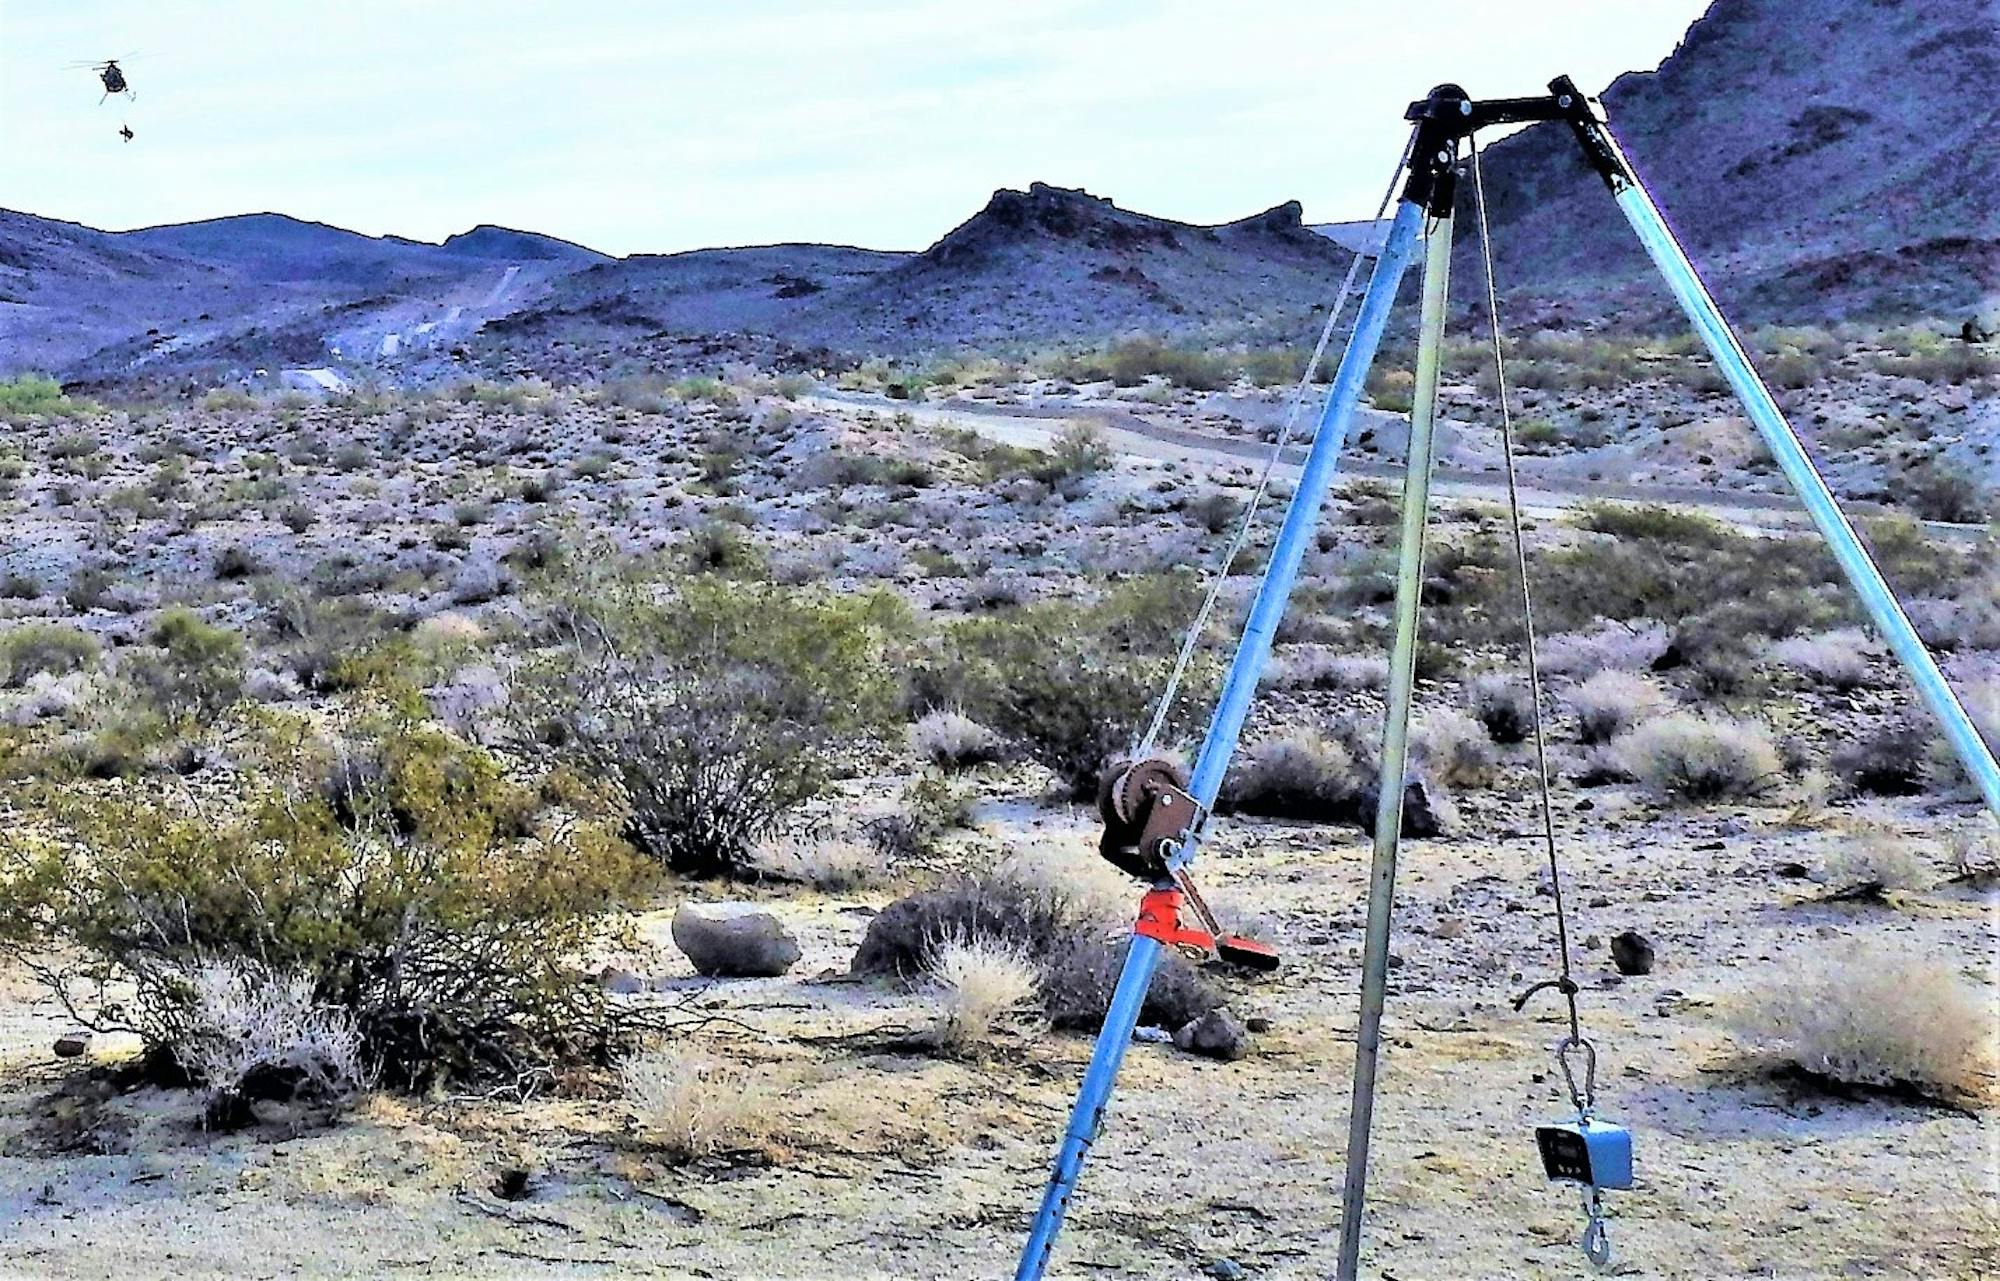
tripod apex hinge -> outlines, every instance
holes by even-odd
[[[1455,171],[1460,143],[1484,128],[1501,125],[1561,121],[1568,122],[1591,168],[1614,189],[1633,180],[1629,168],[1605,127],[1605,118],[1597,101],[1580,91],[1569,76],[1560,76],[1550,82],[1547,96],[1474,100],[1458,84],[1441,84],[1406,109],[1405,118],[1418,126],[1409,161],[1410,176],[1401,194],[1437,217],[1449,211],[1455,190]]]

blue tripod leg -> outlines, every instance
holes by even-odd
[[[1337,370],[1310,449],[1194,767],[1189,791],[1205,810],[1212,806],[1241,731],[1350,428],[1354,411],[1424,219],[1423,206],[1406,200],[1399,203],[1359,308],[1351,337]],[[1135,933],[1054,1164],[1053,1171],[1015,1275],[1017,1281],[1042,1279],[1086,1156],[1096,1136],[1160,956],[1160,942]],[[1176,866],[1185,866],[1195,852],[1188,848],[1177,857]]]
[[[1881,635],[1904,667],[1991,812],[2000,816],[2000,767],[1815,466],[1667,224],[1606,129],[1592,123],[1582,127],[1615,162],[1608,177],[1615,200],[1731,386]]]

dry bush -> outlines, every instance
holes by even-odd
[[[368,1086],[370,1074],[364,1066],[363,1045],[352,1011],[320,1001],[308,974],[278,974],[256,964],[239,961],[204,963],[184,978],[188,995],[184,1022],[175,1032],[169,1046],[179,1064],[208,1089],[210,1121],[225,1124],[245,1120],[249,1096],[277,1088],[284,1096],[340,1105]]]
[[[1741,798],[1762,794],[1781,778],[1782,762],[1768,732],[1761,724],[1724,717],[1675,714],[1643,724],[1615,739],[1611,750],[1620,764],[1648,787],[1677,800],[1696,802]]]
[[[1468,710],[1482,724],[1494,743],[1505,745],[1522,743],[1532,735],[1534,724],[1534,698],[1524,681],[1495,673],[1480,677],[1471,684],[1468,693]]]
[[[1539,657],[1542,670],[1551,675],[1587,676],[1606,670],[1635,672],[1648,670],[1668,650],[1669,632],[1663,624],[1640,619],[1625,623],[1606,620],[1593,630],[1552,636],[1545,640]]]
[[[989,1042],[995,1026],[1036,1006],[1041,981],[1038,967],[1019,942],[964,936],[939,939],[932,945],[924,984],[935,1014],[928,1038],[942,1051],[963,1054]]]
[[[1482,722],[1463,712],[1447,708],[1425,713],[1416,731],[1413,755],[1442,783],[1457,789],[1488,786],[1497,774],[1497,756],[1493,740]]]
[[[775,1095],[764,1081],[747,1071],[709,1059],[684,1046],[666,1046],[639,1053],[622,1064],[620,1075],[622,1097],[641,1137],[680,1162],[732,1153],[764,1152],[770,1142]]]
[[[1055,1029],[1094,1029],[1101,1023],[1124,959],[1137,885],[1120,877],[1116,886],[1094,866],[1089,873],[1047,860],[1016,858],[986,874],[901,899],[875,917],[852,965],[855,972],[920,980],[930,969],[933,951],[941,940],[993,941],[1030,957],[1039,968],[1041,1010]],[[1222,994],[1181,954],[1169,950],[1163,956],[1140,1017],[1149,1024],[1175,1029],[1223,1004]]]
[[[1345,746],[1308,728],[1256,743],[1242,753],[1225,780],[1217,806],[1218,812],[1335,823],[1350,818],[1363,782],[1357,775],[1354,760]]]
[[[1920,890],[1928,888],[1935,879],[1934,869],[1910,842],[1891,833],[1859,831],[1852,834],[1828,854],[1820,879],[1831,889],[1846,895],[1878,894],[1884,890]]]
[[[1876,649],[1860,629],[1841,629],[1819,635],[1795,637],[1775,644],[1769,650],[1770,657],[1783,666],[1800,673],[1818,684],[1839,690],[1853,690],[1868,683],[1870,660]]]
[[[1587,745],[1608,742],[1619,734],[1659,715],[1670,705],[1670,699],[1652,677],[1619,670],[1599,670],[1568,691],[1565,701],[1578,722],[1579,740]]]
[[[886,637],[907,617],[903,606],[878,594],[837,598],[809,592],[694,577],[654,587],[632,582],[586,584],[556,605],[573,627],[572,644],[546,654],[519,679],[509,711],[527,747],[545,749],[585,776],[614,783],[624,799],[624,837],[671,870],[693,876],[745,875],[754,843],[776,830],[790,810],[824,790],[840,746],[884,721],[894,700]]]
[[[1281,689],[1312,689],[1345,691],[1378,690],[1387,687],[1388,661],[1383,657],[1339,653],[1324,645],[1300,644],[1288,647],[1272,661],[1267,682],[1271,687]]]
[[[1926,1097],[1969,1102],[1987,1093],[2000,1062],[1995,1004],[1989,990],[1974,987],[1939,963],[1867,951],[1848,960],[1794,969],[1738,1006],[1731,1021],[1748,1044],[1777,1055],[1802,1072],[1844,1084],[1910,1092]]]
[[[1930,763],[1926,753],[1932,731],[1930,726],[1900,718],[1839,743],[1830,760],[1832,773],[1855,791],[1883,796],[1907,796],[1921,794],[1929,788]]]
[[[885,871],[879,847],[873,842],[860,840],[846,834],[820,835],[792,833],[759,841],[749,859],[749,868],[754,874],[774,880],[808,885],[825,892],[843,892],[861,889],[879,882]]]
[[[44,825],[11,834],[0,855],[0,947],[29,963],[52,954],[76,959],[78,973],[41,971],[59,995],[80,975],[129,986],[131,998],[71,1011],[89,1027],[137,1033],[165,1078],[199,1073],[178,1058],[202,1016],[188,976],[215,962],[305,978],[316,1005],[341,1008],[353,1021],[368,1065],[389,1088],[413,1090],[479,1079],[519,1082],[553,1065],[609,1059],[632,1034],[576,960],[605,946],[621,927],[620,905],[642,885],[642,864],[594,822],[538,826],[535,796],[506,778],[498,761],[431,728],[389,731],[382,739],[336,750],[294,728],[242,748],[258,753],[240,796],[197,798],[167,789],[112,797],[81,793],[53,796]]]
[[[1151,712],[1185,628],[1189,584],[1177,575],[1155,575],[1124,582],[1096,601],[1050,600],[960,622],[940,637],[910,678],[918,705],[957,706],[1022,746],[1036,760],[1054,772],[1076,800],[1093,797],[1105,762],[1129,745],[1129,735]],[[1220,673],[1212,654],[1198,653],[1165,729],[1169,741],[1190,728]]]
[[[957,770],[1001,759],[1003,745],[999,735],[956,709],[942,708],[927,713],[910,726],[908,737],[913,753],[940,769]]]

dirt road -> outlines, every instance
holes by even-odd
[[[858,392],[824,391],[801,399],[823,409],[908,413],[920,423],[961,427],[996,441],[1028,448],[1045,448],[1069,422],[1082,421],[1098,426],[1113,449],[1126,456],[1217,467],[1262,467],[1271,447],[1267,443],[1157,421],[1126,408],[1078,402],[1000,405],[962,399],[921,404]],[[1809,518],[1791,493],[1763,493],[1694,485],[1630,484],[1573,479],[1534,478],[1522,488],[1523,510],[1545,517],[1601,500],[1697,507],[1733,525],[1782,530],[1810,528]],[[1505,481],[1498,473],[1441,466],[1434,472],[1433,493],[1444,500],[1505,502]],[[1338,472],[1344,477],[1401,480],[1403,467],[1348,458],[1342,460]],[[1978,543],[1988,535],[1987,526],[1929,521],[1924,527],[1935,536]],[[1282,479],[1296,478],[1307,454],[1304,446],[1288,446],[1277,471]],[[1850,502],[1843,505],[1851,516],[1887,516],[1892,510],[1873,503]],[[1393,422],[1398,416],[1363,408],[1362,414]]]

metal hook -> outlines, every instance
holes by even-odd
[[[1584,1207],[1587,1224],[1579,1244],[1587,1259],[1597,1268],[1604,1269],[1611,1264],[1612,1250],[1602,1209],[1601,1195],[1597,1189],[1591,1188],[1584,1192]]]

